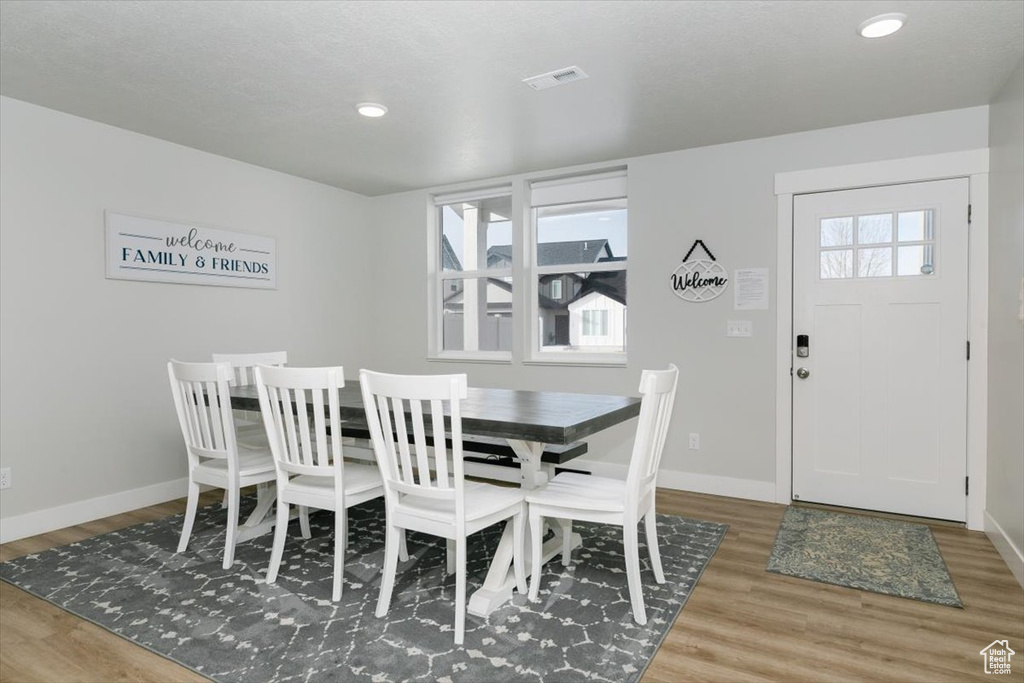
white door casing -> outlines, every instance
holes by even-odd
[[[968,202],[968,179],[956,179],[800,195],[793,200],[793,335],[809,335],[809,356],[793,358],[793,499],[962,521],[966,519],[964,484],[967,466]],[[800,367],[809,373],[804,380],[795,375]]]

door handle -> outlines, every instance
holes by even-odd
[[[810,371],[805,368],[801,367],[796,372],[797,376],[801,379],[805,379],[809,377]]]

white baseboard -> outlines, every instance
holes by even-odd
[[[46,509],[0,519],[0,544],[72,526],[176,499],[187,495],[187,478],[152,485]]]
[[[775,483],[720,476],[691,473],[682,471],[661,469],[658,474],[657,486],[664,488],[767,502],[775,502]],[[606,476],[625,480],[627,472],[627,465],[583,460],[574,460],[566,465],[572,469],[586,470],[599,476]]]
[[[1017,547],[986,509],[984,516],[985,521],[984,530],[991,541],[1014,575],[1019,584],[1024,588],[1024,554],[1021,549]]]

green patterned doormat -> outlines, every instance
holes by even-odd
[[[949,606],[962,607],[962,603],[929,527],[919,524],[791,506],[784,513],[766,571],[842,586]]]

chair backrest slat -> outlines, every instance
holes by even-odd
[[[305,368],[292,368],[258,365],[254,372],[261,411],[268,436],[269,444],[280,474],[309,474],[319,476],[334,476],[340,485],[343,469],[343,459],[338,392],[344,385],[343,367]]]
[[[172,360],[168,364],[168,375],[179,423],[191,466],[199,465],[202,459],[211,458],[227,459],[232,462],[231,467],[237,466],[237,448],[230,402],[229,385],[232,371],[227,363],[184,363]]]
[[[226,362],[231,365],[233,376],[231,386],[249,386],[255,384],[254,370],[257,365],[280,366],[287,364],[287,352],[282,351],[266,352],[232,354],[216,353],[212,354],[212,361],[217,362]]]
[[[415,473],[412,464],[403,398],[398,397],[390,396],[391,406],[391,415],[395,429],[395,441],[400,457],[399,467],[402,474],[403,481],[410,484],[416,483]]]
[[[466,375],[432,375],[422,376],[392,375],[362,370],[360,374],[361,389],[373,446],[385,485],[385,494],[392,505],[398,503],[400,496],[409,495],[455,500],[457,519],[464,520],[460,401],[466,397],[467,385]],[[453,469],[448,468],[445,427],[446,407],[451,428]],[[430,431],[426,427],[427,413],[425,403],[429,404]],[[429,458],[433,452],[433,469]]]
[[[450,477],[448,469],[448,463],[446,437],[444,423],[444,414],[442,400],[431,400],[431,421],[434,446],[434,457],[437,476],[438,486],[442,488],[450,488]]]
[[[653,488],[671,421],[678,380],[678,368],[671,363],[667,370],[659,371],[643,370],[639,390],[642,396],[641,409],[627,479],[627,498],[636,502],[645,495],[645,488]]]

